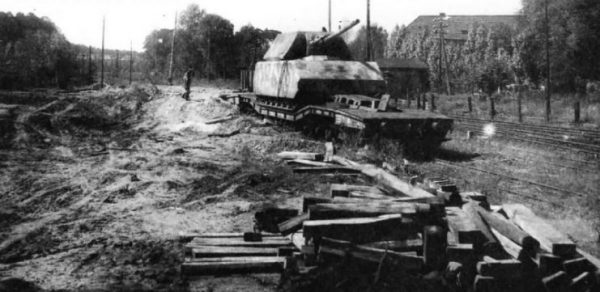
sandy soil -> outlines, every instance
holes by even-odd
[[[22,106],[12,148],[0,149],[0,288],[15,287],[23,291],[41,289],[89,290],[236,291],[277,291],[280,277],[272,275],[235,276],[183,279],[178,272],[183,258],[183,243],[178,240],[178,234],[190,232],[239,232],[253,230],[253,212],[272,205],[295,208],[300,205],[302,195],[325,191],[329,182],[356,182],[361,178],[295,175],[273,156],[282,150],[324,151],[323,143],[305,137],[285,125],[276,125],[255,116],[239,114],[235,107],[219,99],[219,95],[228,92],[227,88],[199,87],[193,89],[191,101],[182,100],[180,87],[161,87],[159,91],[146,87],[83,93],[39,107]],[[598,252],[598,236],[594,211],[585,208],[586,199],[571,200],[558,196],[540,206],[540,198],[548,198],[543,191],[490,177],[427,163],[415,163],[417,169],[429,176],[443,176],[453,178],[462,189],[488,191],[494,203],[513,201],[527,204],[586,247]],[[526,155],[527,163],[517,163],[519,153],[533,149],[511,149],[500,141],[492,143],[465,140],[455,133],[454,140],[446,145],[456,155],[449,158],[452,163],[511,173],[520,170],[532,175],[531,179],[545,178],[551,181],[560,176],[539,167],[539,162]],[[392,145],[359,148],[342,148],[339,153],[352,159],[375,163],[385,162],[398,167],[403,162]],[[506,189],[515,188],[534,194],[534,201],[492,191],[500,186]],[[232,115],[234,119],[218,124],[206,124],[207,120]],[[227,134],[235,130],[241,133],[228,137],[215,137],[210,134]],[[598,173],[593,172],[583,179],[597,179]],[[579,191],[588,192],[591,187],[583,185]]]
[[[277,288],[278,277],[262,275],[246,277],[206,278],[188,281],[180,278],[178,269],[183,257],[183,243],[178,242],[178,234],[189,232],[239,232],[253,230],[253,213],[268,205],[298,206],[301,192],[314,190],[317,181],[308,176],[294,176],[271,155],[285,149],[318,150],[322,143],[305,139],[298,133],[284,127],[269,124],[257,117],[239,115],[233,106],[220,100],[218,96],[228,90],[216,88],[194,88],[190,102],[180,99],[181,88],[163,87],[162,93],[150,95],[139,108],[139,116],[110,131],[95,131],[77,137],[71,133],[46,131],[39,144],[18,144],[26,147],[7,149],[1,151],[0,212],[0,278],[12,277],[31,282],[43,289],[94,289],[224,291],[269,291]],[[219,124],[207,125],[204,121],[233,114],[235,119]],[[239,129],[240,134],[225,138],[209,137],[210,133],[227,133]],[[15,139],[34,143],[33,138],[19,132]]]

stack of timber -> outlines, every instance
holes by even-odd
[[[290,255],[296,250],[288,238],[275,234],[250,233],[227,233],[205,234],[194,234],[182,236],[182,240],[190,241],[185,245],[186,251],[186,257],[182,267],[182,274],[189,276],[220,275],[251,273],[278,273],[283,271],[286,257]]]
[[[314,173],[327,173],[338,167],[344,167],[372,179],[375,185],[358,185],[332,184],[326,194],[305,196],[297,215],[279,224],[278,229],[281,234],[289,237],[300,252],[294,253],[286,273],[297,273],[290,277],[306,277],[320,280],[319,284],[332,290],[347,290],[349,286],[358,291],[364,288],[373,291],[381,280],[385,270],[405,280],[398,290],[439,291],[600,291],[598,284],[600,261],[577,247],[572,241],[523,205],[490,206],[485,195],[477,192],[461,192],[449,180],[440,178],[426,179],[420,184],[409,183],[382,169],[371,165],[357,163],[336,155],[294,152],[286,152],[278,155],[293,167],[306,166],[323,169]],[[361,271],[351,277],[363,277],[360,283],[369,282],[370,286],[358,288],[348,284],[349,278],[339,279],[340,274],[331,272],[336,269]],[[323,284],[327,279],[340,282],[331,285]],[[418,286],[406,286],[407,278]]]

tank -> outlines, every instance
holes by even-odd
[[[445,136],[452,126],[452,120],[446,116],[421,110],[397,109],[388,108],[389,96],[386,92],[386,82],[376,62],[365,62],[354,60],[348,47],[341,35],[357,24],[357,20],[336,33],[318,32],[294,32],[282,33],[275,38],[263,59],[255,64],[252,85],[253,92],[248,92],[235,97],[234,102],[244,106],[248,106],[261,115],[292,122],[296,122],[304,127],[324,134],[326,139],[343,139],[348,135],[339,135],[348,132],[358,132],[362,140],[380,137],[395,140],[404,145],[406,149],[429,155],[445,140]]]

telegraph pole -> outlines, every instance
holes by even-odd
[[[101,88],[105,87],[104,86],[104,50],[105,32],[105,16],[103,16],[102,34],[102,38],[101,57],[101,82],[100,80]]]
[[[115,75],[118,80],[120,76],[120,53],[118,49],[116,52],[116,53],[115,72],[116,70]]]
[[[550,30],[549,23],[548,8],[548,4],[549,0],[545,0],[545,13],[546,35],[545,45],[546,57],[546,68],[547,72],[546,85],[546,122],[548,123],[550,122],[551,108],[551,100],[550,77],[550,55],[549,51],[550,41]]]
[[[130,53],[129,76],[129,85],[133,84],[132,83],[132,74],[133,60],[133,56],[132,41],[130,41]]]
[[[170,63],[169,68],[169,72],[168,79],[169,85],[172,85],[173,76],[172,75],[174,55],[174,46],[176,30],[177,22],[177,12],[175,12],[175,19],[173,32],[171,46]]]
[[[329,0],[328,5],[328,32],[331,32],[332,31],[331,22],[331,15],[332,9],[331,4],[331,0]]]
[[[92,84],[93,82],[93,78],[92,73],[93,75],[92,66],[92,48],[90,44],[89,48],[88,59],[88,80],[89,84]]]
[[[371,35],[370,37],[371,32],[370,23],[370,0],[367,0],[367,22],[366,27],[367,31],[366,32],[367,44],[367,48],[366,52],[367,56],[366,61],[371,61],[372,54],[371,50],[372,52]]]

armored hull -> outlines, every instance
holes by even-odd
[[[359,133],[361,137],[368,139],[379,137],[396,140],[401,144],[427,152],[437,149],[452,126],[452,120],[442,115],[420,110],[402,110],[386,108],[390,96],[385,94],[386,83],[376,63],[356,61],[352,60],[346,44],[339,36],[342,32],[331,35],[315,32],[300,32],[281,34],[273,42],[264,59],[255,65],[253,83],[253,92],[244,93],[233,97],[235,103],[251,108],[259,114],[276,119],[297,123],[316,129],[325,129],[327,138],[340,137],[332,130],[336,127],[353,131]]]

